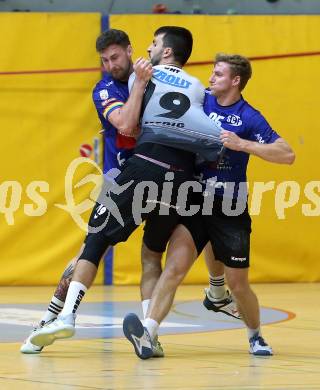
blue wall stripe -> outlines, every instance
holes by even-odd
[[[113,283],[113,248],[110,248],[107,252],[104,257],[104,284],[107,285],[112,285]],[[105,30],[109,29],[109,16],[107,15],[101,15],[101,31],[105,31]]]

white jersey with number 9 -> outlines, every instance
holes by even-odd
[[[222,145],[219,138],[221,128],[211,120],[203,111],[203,105],[205,90],[200,81],[183,70],[175,66],[169,65],[158,65],[153,68],[153,75],[147,86],[142,107],[141,130],[141,134],[138,140],[138,145],[142,143],[149,142],[156,143],[185,150],[196,153],[205,159],[212,161],[216,160]],[[131,89],[136,75],[132,74],[129,80],[129,91]]]

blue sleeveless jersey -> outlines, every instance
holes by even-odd
[[[93,91],[93,100],[104,131],[104,147],[103,172],[105,173],[112,168],[120,168],[124,161],[132,155],[136,143],[135,138],[124,136],[118,133],[117,129],[109,122],[108,117],[114,110],[124,105],[127,100],[129,95],[127,83],[113,79],[110,75],[106,74],[102,80],[97,83]]]
[[[216,97],[211,95],[210,91],[206,91],[204,105],[204,111],[217,125],[221,125],[223,129],[236,133],[240,138],[261,143],[272,143],[280,137],[272,128],[260,112],[255,109],[246,101],[242,98],[237,102],[229,106],[222,106],[218,104]],[[226,149],[222,158],[218,164],[201,167],[200,174],[200,180],[204,181],[210,178],[216,178],[215,189],[215,195],[223,196],[225,192],[236,198],[238,195],[239,183],[247,181],[246,171],[249,158],[249,153],[234,151]],[[235,183],[234,189],[229,184],[229,191],[225,191],[228,189],[228,182]]]

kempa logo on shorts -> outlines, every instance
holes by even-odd
[[[242,257],[241,259],[241,257],[237,257],[231,256],[231,260],[235,261],[242,262],[246,261],[247,259],[246,257]]]

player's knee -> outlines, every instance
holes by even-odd
[[[179,264],[171,264],[165,268],[164,272],[166,280],[171,284],[178,285],[181,283],[185,276],[187,272],[187,269],[186,269]]]
[[[152,272],[152,271],[156,272],[161,273],[162,269],[161,262],[162,257],[162,253],[160,252],[156,252],[151,250],[144,244],[143,244],[141,252],[141,260],[142,268],[143,272]]]
[[[230,289],[232,294],[236,299],[246,295],[248,292],[250,288],[248,283],[247,282],[247,281],[239,279],[240,280],[234,279],[230,280],[228,280],[228,285]]]

